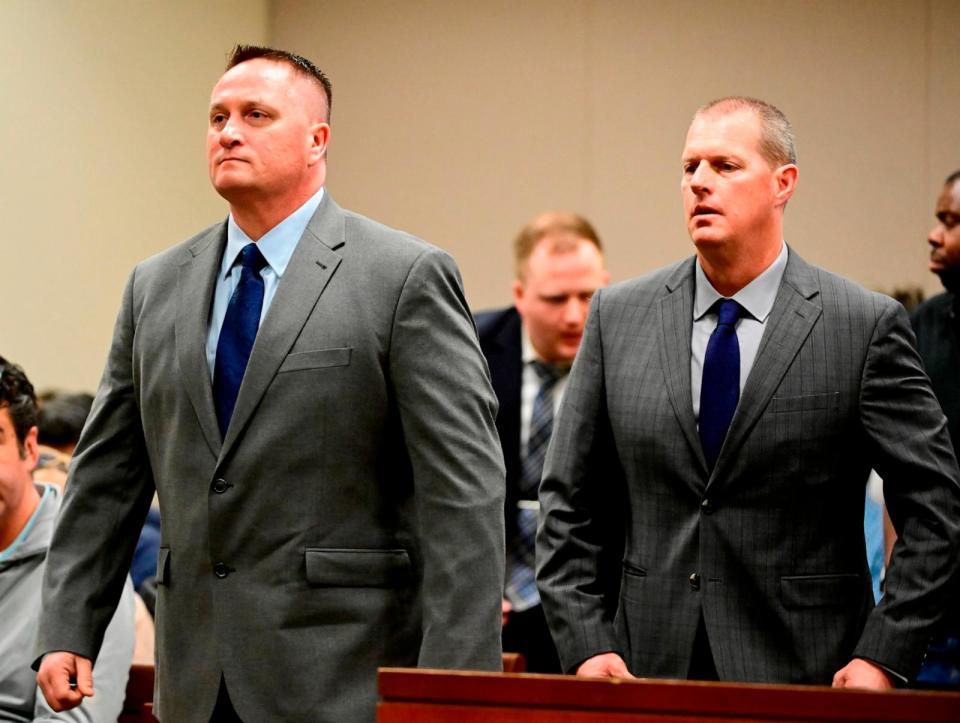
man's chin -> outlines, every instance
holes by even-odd
[[[950,292],[955,293],[960,293],[960,268],[956,267],[947,267],[949,268],[933,269],[934,273],[938,275],[945,289]]]

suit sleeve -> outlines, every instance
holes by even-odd
[[[97,655],[105,632],[123,590],[136,542],[155,489],[147,457],[139,410],[134,390],[132,350],[135,314],[134,293],[136,271],[126,286],[106,366],[90,415],[82,433],[71,466],[64,502],[48,555],[44,577],[41,617],[36,655],[58,650],[70,651],[93,660]]]
[[[92,698],[86,698],[78,707],[59,713],[52,711],[38,687],[35,705],[34,722],[61,721],[73,723],[93,723],[116,720],[121,714],[126,694],[126,687],[135,647],[135,604],[132,583],[126,581],[122,596],[104,636],[103,643],[94,664],[93,675],[95,694]]]
[[[872,338],[863,373],[860,402],[862,423],[872,446],[875,470],[883,477],[885,502],[898,535],[886,577],[884,597],[869,618],[854,655],[880,664],[910,679],[916,675],[934,627],[945,613],[951,587],[955,588],[960,564],[960,474],[946,427],[946,420],[934,396],[915,348],[906,313],[899,304],[892,304],[883,311]]]
[[[504,484],[503,461],[495,425],[497,406],[457,269],[451,258],[438,250],[427,250],[416,259],[403,286],[398,303],[391,340],[389,370],[412,469],[421,548],[424,560],[423,599],[423,638],[418,663],[422,667],[501,670],[500,611],[505,559],[503,522]]]
[[[601,292],[597,292],[591,305],[584,334],[553,431],[539,493],[540,520],[537,538],[537,579],[543,605],[564,671],[573,672],[586,658],[612,651],[624,656],[613,627],[619,589],[624,523],[620,515],[625,508],[623,473],[616,452],[605,401],[606,394],[601,327]]]

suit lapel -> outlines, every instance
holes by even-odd
[[[666,285],[666,294],[660,300],[659,346],[661,351],[661,359],[671,402],[687,441],[702,470],[706,472],[706,464],[698,434],[692,406],[692,392],[690,375],[691,363],[691,342],[694,288],[694,260],[692,258],[680,265],[668,279]]]
[[[220,450],[221,440],[212,393],[209,368],[206,356],[206,346],[211,302],[226,240],[226,223],[210,230],[189,248],[189,257],[179,266],[178,279],[177,310],[175,325],[175,341],[182,382],[197,416],[202,433],[212,453],[217,456]]]
[[[759,418],[822,312],[819,296],[819,286],[813,269],[791,249],[780,287],[765,328],[754,364],[749,375],[711,479],[718,479],[736,457],[736,453]]]
[[[244,428],[314,308],[318,300],[340,263],[342,257],[333,251],[345,244],[345,227],[344,214],[326,192],[318,209],[309,223],[293,254],[257,335],[239,391],[235,408],[220,451],[218,463],[222,462]]]

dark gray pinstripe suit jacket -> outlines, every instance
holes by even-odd
[[[714,473],[707,472],[691,407],[690,346],[694,288],[693,259],[597,293],[555,428],[540,492],[541,522],[538,537],[538,579],[545,608],[565,669],[572,670],[588,656],[617,650],[636,676],[686,677],[697,624],[702,614],[721,680],[824,683],[853,656],[868,658],[910,678],[919,666],[931,627],[942,615],[948,579],[957,575],[960,532],[960,476],[941,412],[920,365],[906,314],[899,304],[804,262],[791,250],[784,279]],[[872,465],[884,479],[887,504],[900,536],[888,575],[885,599],[873,609],[862,527],[865,482]]]

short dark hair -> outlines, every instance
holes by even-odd
[[[38,440],[40,444],[56,448],[73,447],[78,441],[83,427],[93,403],[93,396],[88,393],[65,393],[60,391],[41,393],[40,398],[38,419],[39,435]]]
[[[711,101],[696,111],[695,117],[714,111],[736,111],[745,110],[754,113],[760,121],[761,129],[760,153],[773,165],[795,164],[797,160],[795,135],[791,125],[783,112],[773,105],[765,101],[745,96],[728,96]]]
[[[578,241],[585,240],[594,244],[602,254],[603,248],[599,235],[591,223],[581,215],[572,212],[556,211],[548,211],[538,215],[521,229],[514,241],[514,257],[516,278],[523,281],[525,274],[525,265],[537,244],[546,237],[551,237],[554,241],[553,251],[567,251],[575,249]]]
[[[945,186],[950,186],[959,181],[960,181],[960,169],[950,174],[947,178],[945,182]]]
[[[18,444],[21,454],[25,454],[24,443],[31,428],[37,425],[38,412],[36,395],[33,386],[20,366],[7,361],[4,357],[0,356],[0,409],[7,409],[12,421]]]
[[[299,73],[314,80],[322,88],[326,102],[326,121],[330,121],[332,110],[332,84],[326,74],[311,61],[299,55],[282,50],[264,46],[238,44],[232,50],[225,70],[229,70],[242,63],[256,59],[264,59],[287,64]]]

